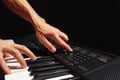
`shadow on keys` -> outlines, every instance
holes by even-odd
[[[2,71],[0,67],[0,80],[5,80],[4,77],[3,71]]]

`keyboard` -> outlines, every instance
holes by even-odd
[[[27,48],[28,46],[37,57],[38,58],[34,61],[33,61],[29,58],[27,56],[23,55],[25,60],[26,60],[28,67],[24,69],[22,69],[20,68],[20,64],[18,63],[16,59],[11,56],[10,58],[6,58],[6,60],[7,64],[12,72],[12,74],[6,75],[5,76],[5,80],[80,80],[82,79],[78,76],[72,73],[71,70],[64,65],[60,62],[54,58],[48,55],[39,48],[39,47],[32,43],[28,40],[25,38],[21,38],[23,39],[18,39],[14,41],[19,43],[20,40],[21,44],[24,43],[26,44],[27,42]]]
[[[50,56],[37,56],[37,59],[34,61],[33,61],[29,58],[25,57],[25,59],[27,63],[28,67],[24,69],[21,69],[19,64],[16,59],[13,58],[13,57],[6,59],[7,63],[7,64],[10,68],[12,72],[12,74],[6,75],[5,76],[5,80],[80,80],[80,77],[76,75],[72,74],[71,70],[64,65],[60,62],[56,60]]]
[[[7,75],[5,76],[6,80],[27,80],[119,80],[120,61],[120,57],[111,53],[109,53],[101,51],[85,46],[77,44],[73,42],[69,42],[68,44],[72,47],[73,51],[72,53],[67,51],[56,44],[52,41],[51,42],[57,49],[56,53],[54,54],[53,54],[46,49],[43,45],[41,45],[37,39],[34,34],[33,35],[29,35],[18,39],[14,39],[16,43],[22,44],[25,45],[35,53],[38,57],[38,59],[36,61],[26,60],[28,65],[29,65],[27,69],[18,71],[15,70],[15,74]],[[18,76],[21,78],[16,78],[13,76]],[[22,75],[22,76],[19,75],[23,74]],[[12,78],[12,79],[9,78],[13,77]],[[20,79],[23,78],[25,79]],[[17,69],[19,69],[18,67]]]
[[[73,73],[78,76],[83,80],[88,80],[88,78],[86,78],[86,75],[88,75],[96,70],[98,70],[110,63],[116,60],[117,58],[117,56],[109,53],[93,49],[90,48],[85,46],[79,45],[75,43],[71,42],[72,43],[67,43],[72,47],[73,51],[72,53],[71,53],[60,47],[58,45],[51,41],[57,49],[56,53],[54,54],[53,54],[47,50],[44,46],[41,46],[41,45],[37,40],[34,35],[32,36],[27,36],[28,39],[37,46],[41,48],[42,48],[43,52],[47,53],[48,54],[52,57],[59,61],[60,62],[72,71],[72,73]]]

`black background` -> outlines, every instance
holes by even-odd
[[[98,49],[119,54],[120,50],[120,28],[119,30],[120,24],[120,12],[119,14],[120,6],[120,1],[105,1],[99,0],[101,1],[96,0],[98,1],[78,0],[28,0],[29,2],[36,11],[41,17],[45,18],[48,23],[56,27],[57,27],[68,35],[70,40],[76,42],[80,44],[89,46]],[[9,38],[22,36],[28,34],[34,33],[34,30],[31,24],[24,20],[20,17],[14,13],[9,10],[2,2],[2,0],[1,0],[0,5],[0,20],[1,24],[0,25],[2,26],[0,31],[2,31],[0,33],[2,37]]]

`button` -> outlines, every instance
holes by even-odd
[[[107,62],[108,60],[108,58],[104,56],[101,56],[96,59],[99,59],[100,61]]]
[[[88,54],[87,50],[83,49],[79,51],[83,54]]]
[[[74,47],[73,50],[78,51],[82,49],[79,47]]]
[[[97,57],[97,54],[93,52],[89,52],[88,56],[93,57]]]

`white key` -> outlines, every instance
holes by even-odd
[[[69,74],[67,75],[62,76],[51,78],[45,80],[59,80],[69,78],[75,77],[73,75]]]

